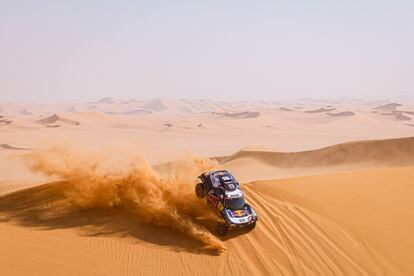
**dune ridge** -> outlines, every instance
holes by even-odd
[[[316,109],[312,110],[308,110],[304,112],[309,113],[319,113],[333,111],[337,109],[333,107],[329,107],[325,108],[325,107],[323,108]]]
[[[71,125],[79,125],[81,124],[77,121],[71,120],[64,118],[61,117],[56,114],[53,115],[36,121],[39,123],[44,125],[53,124],[57,122],[60,122]]]
[[[213,114],[216,114],[222,116],[223,118],[236,119],[245,119],[256,118],[260,116],[262,114],[259,112],[243,111],[245,112],[213,112]]]
[[[333,113],[328,113],[326,114],[334,117],[340,117],[351,116],[355,115],[355,113],[351,111],[345,111],[341,112]]]
[[[11,150],[30,150],[27,148],[17,147],[7,144],[0,144],[0,149]]]
[[[316,167],[320,167],[344,165],[352,163],[371,163],[379,165],[397,166],[410,165],[414,164],[414,137],[402,138],[350,142],[331,146],[320,149],[298,152],[283,152],[261,151],[242,150],[222,160],[223,165],[233,160],[244,158],[251,158],[259,160],[272,166],[285,168]]]
[[[398,107],[402,106],[402,104],[398,103],[388,103],[390,104],[386,104],[378,106],[373,109],[377,110],[394,110]]]
[[[12,120],[8,120],[3,117],[5,116],[0,116],[0,123],[2,123],[6,125],[10,125],[10,124],[14,122]]]

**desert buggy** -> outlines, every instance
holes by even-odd
[[[217,232],[221,235],[225,236],[230,228],[244,228],[251,229],[255,228],[258,219],[256,214],[251,206],[245,202],[244,194],[240,189],[240,185],[231,174],[231,173],[225,170],[220,170],[201,174],[198,178],[202,181],[195,185],[195,192],[198,198],[203,198],[207,196],[207,202],[215,211],[217,215],[223,219],[217,226]]]

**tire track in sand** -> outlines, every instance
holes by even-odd
[[[242,253],[237,257],[249,267],[262,267],[270,274],[288,274],[303,275],[385,275],[386,271],[377,268],[387,266],[381,263],[381,258],[376,258],[378,252],[369,251],[362,240],[344,227],[319,213],[306,207],[307,203],[299,204],[297,198],[275,188],[270,190],[260,186],[260,183],[245,184],[246,197],[254,207],[260,219],[255,230],[246,235],[241,236],[240,239],[230,241],[231,247]],[[264,252],[278,252],[274,255],[270,256]]]

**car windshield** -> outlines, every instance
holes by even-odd
[[[226,198],[225,201],[225,207],[232,210],[236,210],[240,209],[244,207],[245,203],[244,197],[242,196],[243,197],[233,198]]]

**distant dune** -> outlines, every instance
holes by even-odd
[[[281,107],[280,110],[285,111],[294,111],[292,109],[284,107]]]
[[[307,113],[319,113],[332,111],[337,109],[335,108],[322,108],[318,109],[305,111]]]
[[[393,116],[396,120],[401,121],[410,121],[411,119],[412,118],[404,114],[410,114],[410,112],[406,112],[395,110],[390,110],[388,111],[379,113],[382,115],[389,116]]]
[[[14,122],[11,120],[9,120],[5,119],[2,115],[0,118],[0,124],[4,124],[8,125],[12,123]]]
[[[34,114],[30,112],[25,109],[21,111],[20,114],[23,115],[32,115]]]
[[[399,120],[406,121],[410,121],[411,119],[410,117],[403,114],[403,112],[395,112],[395,118]]]
[[[345,112],[330,113],[326,113],[329,115],[335,117],[342,117],[351,116],[355,115],[355,113],[351,111],[343,111]]]
[[[132,110],[123,112],[105,112],[106,114],[111,115],[143,115],[150,114],[153,112],[141,109],[134,109],[136,110]]]
[[[91,103],[104,104],[121,104],[125,103],[125,101],[116,99],[111,97],[106,97],[104,98],[103,98],[95,102],[91,102]]]
[[[242,112],[234,112],[236,113],[228,112],[213,112],[213,114],[215,114],[219,115],[224,118],[237,119],[247,119],[256,118],[260,116],[262,114],[259,112],[255,112],[246,111]]]
[[[54,124],[57,122],[61,122],[65,124],[74,125],[79,125],[81,124],[77,121],[66,119],[61,117],[56,114],[53,115],[36,121],[38,122],[36,123],[44,124],[42,125]]]
[[[136,109],[134,110],[128,111],[121,114],[128,115],[137,115],[149,114],[153,113],[150,111],[148,111],[140,109]]]
[[[398,107],[402,105],[403,104],[397,103],[388,103],[390,104],[381,105],[374,108],[374,109],[387,110],[394,110]]]
[[[15,147],[8,144],[0,144],[0,149],[9,150],[29,150],[26,148]]]
[[[151,101],[150,101],[146,103],[143,107],[143,108],[148,110],[157,112],[161,112],[165,111],[169,109],[167,105],[164,103],[162,99],[156,99]]]

